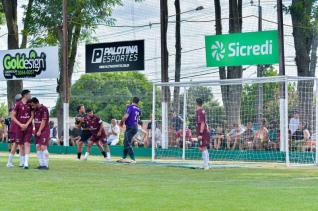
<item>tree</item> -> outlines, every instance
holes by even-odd
[[[264,103],[263,105],[264,107],[263,113],[264,117],[267,121],[275,121],[278,123],[280,122],[279,111],[280,83],[275,83],[267,83],[263,84],[263,96],[262,96]],[[258,120],[255,118],[258,113],[255,105],[257,94],[257,84],[253,84],[251,85],[247,84],[243,86],[241,101],[241,114],[242,124],[246,125],[247,122],[252,121],[252,122]],[[294,84],[290,83],[288,86],[288,109],[291,114],[297,103],[297,95],[296,88]],[[263,77],[269,77],[278,76],[277,72],[273,67],[266,69],[263,73]]]
[[[149,119],[152,112],[152,84],[147,80],[143,74],[136,72],[129,72],[127,73],[102,73],[82,75],[80,79],[72,86],[72,98],[70,102],[70,116],[76,116],[76,108],[79,104],[83,104],[88,107],[94,110],[96,114],[100,116],[105,121],[109,122],[113,118],[120,119],[124,113],[127,106],[135,95],[141,98],[140,106],[141,106],[143,119]],[[157,114],[159,114],[160,94],[157,98]],[[56,109],[53,108],[52,115],[56,115]]]
[[[2,8],[5,15],[5,16],[8,34],[8,49],[18,49],[19,47],[19,32],[17,20],[17,6],[18,8],[17,0],[2,0],[1,2],[2,4],[0,10],[1,12]],[[9,109],[13,104],[14,102],[14,98],[17,93],[20,93],[23,87],[23,83],[22,80],[8,80],[7,83],[7,97],[8,105]],[[27,4],[28,5],[23,8],[25,8],[24,27],[22,31],[22,42],[20,48],[26,48],[28,35],[27,31],[24,31],[25,30],[29,23],[29,17],[30,17],[33,4],[33,0],[29,0]],[[0,23],[1,21],[3,16],[1,14],[0,17]]]
[[[227,123],[228,124],[240,123],[240,103],[241,99],[242,85],[223,85],[221,87],[222,97]],[[238,33],[242,31],[242,0],[229,0],[229,33]],[[241,78],[243,70],[242,71],[242,66],[236,66],[232,67],[219,67],[219,76],[221,80],[228,79]],[[216,34],[222,34],[222,24],[221,11],[222,11],[221,7],[220,0],[214,0],[216,25],[215,26]]]
[[[71,83],[77,52],[78,43],[84,40],[89,41],[90,36],[98,24],[105,24],[112,25],[115,21],[110,17],[112,13],[112,8],[122,3],[122,0],[68,0],[68,59],[68,96],[71,96]],[[34,10],[31,16],[32,23],[27,29],[35,35],[36,35],[32,43],[34,45],[59,45],[60,49],[60,71],[63,63],[62,60],[62,55],[61,50],[63,42],[62,15],[62,0],[34,0]],[[61,73],[58,80],[57,92],[59,93],[59,98],[57,106],[58,127],[60,132],[62,131],[63,121],[62,114],[63,116],[63,108],[61,100],[64,96],[63,90],[66,88],[63,85],[63,76]]]
[[[309,77],[314,77],[316,68],[317,58],[318,35],[317,33],[318,13],[318,9],[316,5],[316,1],[306,0],[293,0],[291,6],[289,7],[289,11],[291,15],[293,28],[293,33],[296,55],[295,62],[296,60],[297,70],[298,76]],[[301,121],[305,121],[308,123],[309,129],[313,129],[313,93],[314,81],[298,81],[298,91],[299,99],[298,108],[301,112],[300,113],[300,117]]]

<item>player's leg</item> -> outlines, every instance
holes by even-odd
[[[103,144],[102,139],[99,139],[96,143],[96,144],[98,147],[101,153],[106,160],[107,155],[106,157],[106,153],[103,147]]]
[[[88,141],[86,152],[84,158],[84,160],[87,160],[89,156],[90,152],[90,150],[92,146],[94,143],[92,139],[90,138]]]
[[[135,162],[135,155],[133,150],[132,145],[131,143],[133,138],[136,134],[138,131],[138,129],[136,128],[132,128],[128,135],[129,146],[128,149],[128,153],[132,161]]]
[[[22,144],[20,144],[17,149],[17,153],[19,149],[19,153],[20,157],[18,158],[20,158],[20,162],[19,167],[23,167],[24,165],[25,158],[25,154],[24,145]]]
[[[29,167],[29,163],[30,149],[30,145],[32,134],[32,129],[34,128],[30,127],[25,131],[24,130],[23,138],[24,148],[25,152],[24,150],[25,157],[24,162],[24,169],[28,169]]]
[[[42,169],[46,169],[46,171],[49,167],[49,156],[48,147],[48,143],[49,142],[45,141],[41,144],[40,148],[41,146],[42,155],[43,165]]]
[[[104,145],[106,152],[108,161],[109,160],[111,160],[111,154],[109,145],[110,145],[106,140],[106,143]]]
[[[13,159],[17,148],[17,144],[14,142],[13,141],[11,148],[11,150],[8,156],[7,167],[10,168],[14,166],[13,163]]]
[[[77,159],[80,160],[81,158],[83,144],[84,144],[82,140],[80,139],[77,143]]]
[[[41,168],[43,165],[43,159],[41,146],[38,139],[40,138],[38,137],[36,137],[36,148],[37,152],[36,150],[36,155],[38,159],[39,163],[39,166],[36,168],[40,169],[41,169]]]

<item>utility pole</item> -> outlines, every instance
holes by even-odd
[[[69,90],[68,83],[68,47],[67,49],[68,43],[68,39],[67,12],[67,0],[63,0],[63,68],[62,72],[63,76],[63,104],[63,138],[64,146],[69,146],[69,98],[68,93],[69,95],[68,88]]]
[[[263,84],[261,83],[260,82],[257,86],[257,91],[256,96],[257,101],[256,103],[257,115],[257,119],[256,119],[259,124],[261,120],[259,115],[263,113]],[[262,31],[262,8],[260,2],[260,0],[258,0],[258,31]],[[263,65],[258,65],[257,68],[257,77],[262,77],[263,75]]]
[[[161,34],[161,81],[163,82],[167,82],[169,81],[168,70],[168,61],[169,63],[167,44],[167,38],[168,16],[168,7],[167,0],[160,0],[160,20],[161,26],[160,24]],[[163,86],[162,89],[162,148],[168,148],[168,118],[169,98],[169,94],[170,92],[169,87]]]
[[[280,88],[280,141],[280,151],[289,151],[287,150],[288,144],[285,143],[288,142],[288,115],[286,115],[287,111],[288,102],[286,102],[286,96],[284,96],[288,93],[285,93],[286,85],[285,83],[281,83]],[[283,19],[283,15],[282,0],[277,0],[277,14],[278,24],[279,46],[279,75],[284,77],[285,73],[285,68],[284,47],[284,36]],[[286,152],[286,159],[288,153]]]

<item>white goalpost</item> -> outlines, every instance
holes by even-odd
[[[152,135],[152,160],[158,162],[172,162],[183,163],[201,160],[201,154],[198,149],[195,111],[197,98],[202,98],[210,134],[210,143],[209,147],[210,161],[219,161],[227,164],[259,162],[274,163],[284,163],[288,166],[305,165],[318,165],[318,152],[317,146],[318,140],[318,126],[317,121],[318,105],[317,78],[307,77],[276,76],[259,78],[197,81],[157,83],[153,84],[152,134],[160,133],[160,136]],[[162,89],[170,89],[170,98],[165,104],[161,103]],[[281,85],[285,88],[284,99],[280,94]],[[175,97],[172,93],[177,86],[180,93]],[[256,91],[262,88],[261,92]]]

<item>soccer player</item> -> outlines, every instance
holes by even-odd
[[[36,98],[34,96],[31,100],[31,104],[34,111],[34,123],[36,140],[37,156],[39,160],[39,164],[38,169],[48,170],[49,166],[49,157],[48,146],[50,137],[49,118],[49,113],[47,107],[46,107],[38,102],[40,101]]]
[[[138,97],[134,97],[131,105],[127,106],[126,113],[123,117],[120,123],[121,128],[124,124],[126,125],[126,129],[124,137],[124,144],[123,157],[117,162],[125,162],[136,163],[134,152],[132,146],[132,140],[135,135],[138,131],[138,124],[139,118],[141,115],[141,111],[139,107],[138,106],[140,100]],[[131,161],[126,161],[127,155],[129,155],[131,159]]]
[[[94,115],[93,111],[91,109],[87,109],[87,114],[84,118],[84,121],[87,125],[91,134],[90,138],[89,138],[87,146],[87,150],[84,157],[84,160],[87,160],[90,152],[91,146],[94,144],[96,144],[99,148],[101,152],[105,159],[107,157],[105,152],[102,147],[102,142],[104,142],[105,141],[107,137],[105,131],[103,127],[102,121],[98,116]]]
[[[10,150],[7,166],[9,168],[13,167],[13,159],[16,152],[20,154],[20,162],[19,167],[23,167],[24,165],[25,154],[24,153],[24,145],[22,144],[17,144],[15,140],[16,138],[16,133],[17,125],[12,119],[13,111],[17,103],[22,99],[22,95],[21,94],[17,94],[15,97],[15,103],[12,108],[10,112],[10,116],[8,119],[9,124],[8,125],[8,130],[9,146]],[[20,151],[19,149],[20,147]]]
[[[208,128],[206,121],[206,115],[205,111],[203,107],[203,101],[201,98],[197,98],[199,99],[196,99],[197,106],[196,111],[196,121],[197,125],[196,128],[196,132],[199,144],[199,149],[201,152],[202,153],[203,165],[204,170],[208,170],[209,168],[209,155],[207,147],[209,146],[210,138]]]
[[[30,142],[31,140],[33,129],[32,121],[33,121],[34,114],[32,110],[31,105],[29,101],[31,98],[31,92],[28,90],[24,90],[22,92],[21,91],[22,99],[16,103],[11,115],[12,122],[14,122],[15,126],[15,143],[20,146],[20,151],[23,151],[22,149],[24,149],[24,164],[23,165],[24,169],[28,169],[29,167]],[[13,167],[12,160],[13,157],[11,153],[10,153],[7,167]]]
[[[81,158],[82,152],[82,148],[85,143],[86,145],[89,138],[90,138],[91,134],[87,125],[85,121],[84,123],[84,117],[86,117],[85,105],[79,105],[77,108],[78,114],[76,117],[76,124],[80,124],[81,126],[81,139],[78,141],[77,146],[77,151],[78,149],[77,155],[77,159],[80,160]]]

